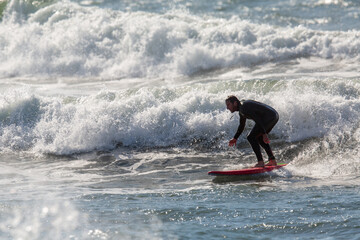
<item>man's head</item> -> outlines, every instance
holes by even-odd
[[[240,102],[236,96],[230,95],[232,96],[228,96],[228,97],[225,101],[226,105],[228,110],[232,113],[239,110],[239,108]]]

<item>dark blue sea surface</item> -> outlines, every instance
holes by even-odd
[[[360,79],[359,70],[360,45],[359,2],[346,0],[208,1],[33,1],[12,0],[0,2],[0,239],[316,239],[359,239],[360,131]],[[227,111],[224,101],[228,95],[235,95],[242,99],[253,99],[268,104],[278,111],[280,120],[269,135],[274,153],[279,162],[289,163],[285,167],[267,174],[242,178],[218,178],[208,175],[207,171],[238,169],[253,166],[257,161],[246,137],[254,124],[249,121],[235,148],[228,147],[228,141],[235,135],[240,117]]]

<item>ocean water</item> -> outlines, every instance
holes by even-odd
[[[0,7],[0,239],[348,239],[360,239],[360,147],[360,2],[353,0],[274,0],[190,1],[38,0],[2,0]],[[280,120],[270,135],[271,144],[278,161],[288,163],[286,167],[265,176],[245,179],[217,179],[206,174],[210,170],[237,169],[255,165],[256,159],[245,137],[253,125],[249,122],[235,149],[226,145],[237,129],[239,116],[227,111],[223,100],[232,93],[242,99],[253,99],[269,104],[279,112]]]

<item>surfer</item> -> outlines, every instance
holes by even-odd
[[[278,121],[279,116],[276,110],[266,104],[251,100],[245,100],[239,101],[236,96],[229,96],[225,102],[228,110],[232,113],[239,110],[240,119],[240,123],[234,138],[229,141],[229,146],[235,146],[238,138],[241,134],[245,127],[246,119],[250,119],[254,121],[255,125],[247,137],[247,139],[256,155],[258,162],[254,167],[265,167],[264,161],[261,152],[260,146],[264,148],[269,158],[269,162],[265,165],[268,166],[276,166],[277,164],[276,160],[269,145],[270,141],[267,134],[269,133]]]

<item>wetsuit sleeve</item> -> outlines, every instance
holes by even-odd
[[[238,139],[241,134],[243,131],[245,127],[246,119],[246,118],[240,115],[240,123],[236,133],[234,137],[236,139]]]

